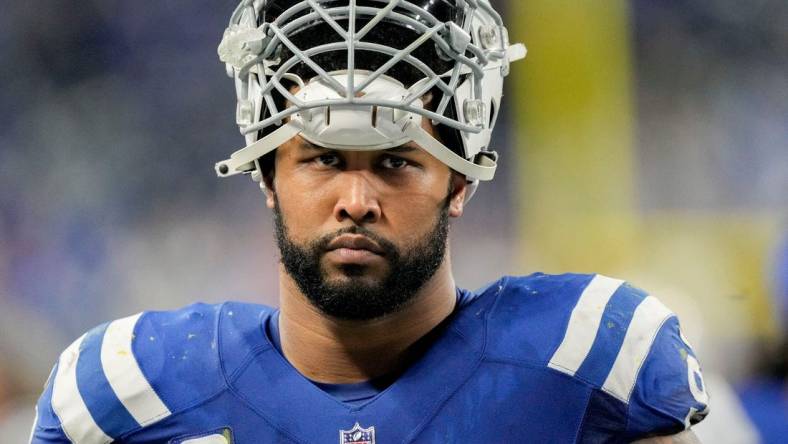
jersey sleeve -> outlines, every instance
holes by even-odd
[[[106,444],[117,441],[134,442],[139,433],[164,430],[168,419],[207,400],[225,388],[217,348],[220,305],[194,304],[178,310],[145,312],[100,325],[73,342],[60,356],[37,405],[37,417],[32,434],[32,443]]]
[[[75,341],[62,352],[52,371],[36,407],[36,419],[32,429],[31,444],[58,443],[79,443],[83,442],[98,443],[108,443],[112,441],[96,424],[91,414],[89,413],[77,386],[77,369],[81,347],[85,343],[85,339],[95,333],[91,331]]]
[[[162,419],[170,414],[169,410],[159,398],[142,372],[133,351],[135,327],[142,313],[98,326],[75,341],[61,354],[37,405],[37,414],[31,437],[32,444],[55,443],[96,444],[108,444],[128,432]]]
[[[58,369],[56,364],[47,381],[43,392],[36,406],[36,413],[30,440],[32,444],[68,444],[72,442],[65,434],[58,418],[54,412],[51,403],[53,384],[53,378]]]
[[[662,323],[653,339],[644,361],[638,370],[636,379],[629,395],[627,419],[627,433],[633,439],[656,435],[667,435],[679,432],[702,420],[707,414],[709,397],[707,393],[699,363],[693,350],[681,332],[679,321],[671,312]],[[652,308],[656,318],[663,316],[667,309],[655,300]],[[626,387],[618,386],[613,379],[607,388],[614,391]],[[649,341],[647,337],[641,340]]]
[[[582,442],[607,442],[609,436],[629,442],[648,436],[668,435],[681,431],[703,418],[707,412],[708,399],[697,359],[689,344],[682,336],[676,315],[653,296],[623,281],[596,274],[591,280],[586,279],[566,324],[564,336],[547,365],[580,381],[593,389],[580,435]]]

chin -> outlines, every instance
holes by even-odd
[[[346,265],[339,268],[335,273],[333,278],[329,278],[327,282],[333,282],[341,284],[351,283],[351,282],[368,285],[379,285],[383,280],[383,276],[368,267],[354,266],[348,266]]]

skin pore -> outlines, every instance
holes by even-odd
[[[386,282],[395,284],[398,276],[392,274],[392,247],[404,258],[419,254],[440,223],[441,215],[458,218],[462,214],[466,188],[465,177],[451,172],[444,164],[416,146],[411,144],[389,150],[362,152],[328,150],[310,144],[299,136],[277,148],[273,177],[267,177],[267,206],[275,210],[290,243],[306,250],[317,245],[323,252],[318,259],[323,281],[336,286],[373,286]],[[309,298],[284,264],[280,264],[280,311],[279,326],[283,352],[290,363],[307,378],[324,383],[348,383],[365,381],[401,370],[407,363],[412,345],[440,323],[453,311],[456,301],[456,292],[447,245],[442,256],[425,282],[391,310],[383,310],[374,317],[329,315]],[[424,119],[425,130],[434,131],[428,119]]]

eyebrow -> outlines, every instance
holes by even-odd
[[[384,150],[385,152],[394,153],[407,153],[411,152],[416,151],[419,149],[409,144],[405,144],[400,146]]]

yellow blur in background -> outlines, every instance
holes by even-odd
[[[513,15],[512,40],[528,42],[529,52],[527,66],[515,69],[514,91],[515,115],[524,125],[516,125],[521,256],[527,268],[550,271],[575,270],[640,278],[639,285],[675,288],[701,306],[709,334],[722,340],[752,335],[773,337],[778,331],[770,306],[768,256],[781,239],[779,220],[785,207],[752,211],[736,208],[644,208],[639,194],[641,169],[649,166],[638,163],[638,123],[630,3],[623,1],[595,2],[531,1],[517,2],[525,13]],[[664,173],[664,181],[673,180],[670,172]]]

